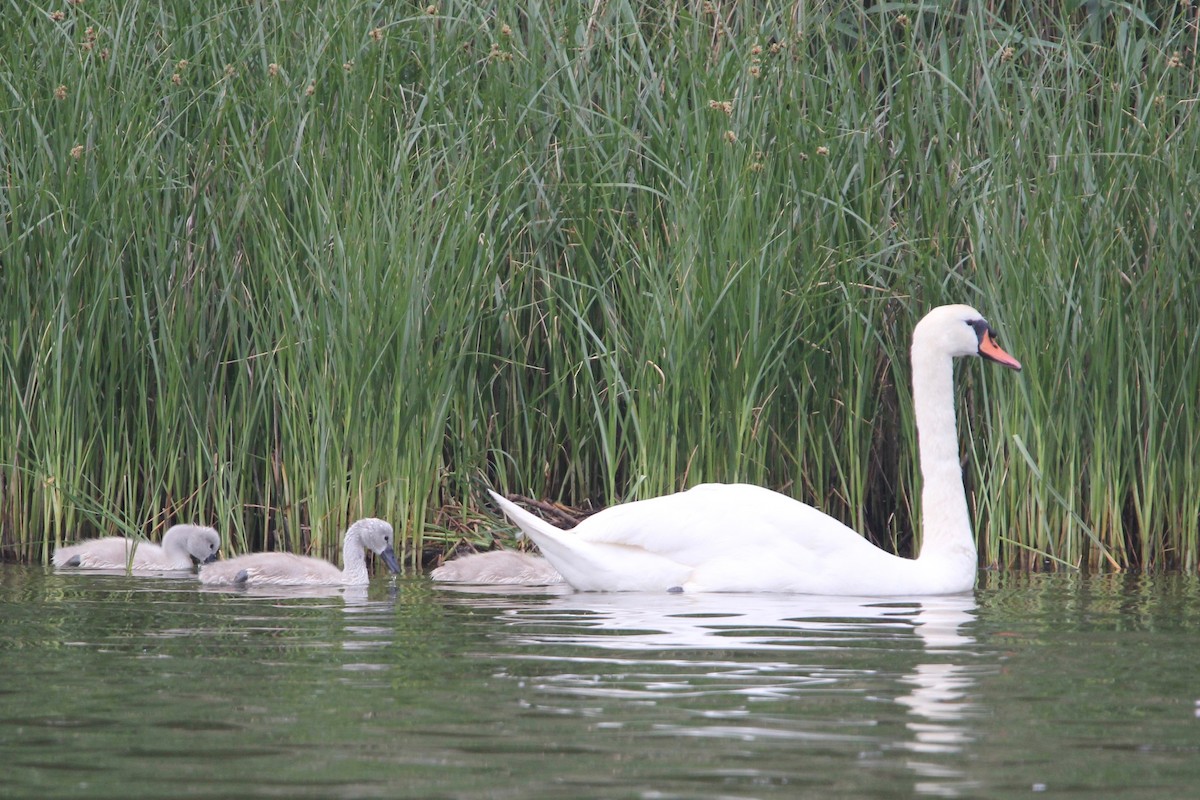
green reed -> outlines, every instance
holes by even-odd
[[[387,516],[402,531],[410,564],[466,535],[483,544],[482,485],[597,506],[715,480],[760,482],[822,507],[889,548],[910,553],[921,533],[907,351],[912,326],[932,304],[976,304],[1027,369],[1016,376],[974,362],[958,365],[967,477],[984,561],[1002,566],[1197,567],[1198,460],[1197,277],[1196,9],[1171,3],[1145,13],[1103,2],[1072,13],[997,2],[965,13],[926,3],[708,4],[441,2],[386,6],[346,0],[324,3],[90,2],[42,10],[10,1],[1,10],[0,243],[4,402],[0,409],[0,537],[6,558],[43,559],[59,541],[116,530],[154,536],[176,519],[214,523],[228,534],[227,551],[272,548],[333,554],[340,529],[359,515]]]

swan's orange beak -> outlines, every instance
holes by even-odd
[[[1003,350],[996,342],[991,330],[989,328],[981,337],[979,345],[979,355],[998,364],[1019,371],[1023,368],[1020,362]]]

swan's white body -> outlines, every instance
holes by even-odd
[[[369,549],[381,556],[392,572],[398,572],[399,568],[392,546],[394,528],[386,521],[374,518],[366,518],[357,521],[346,530],[343,541],[343,570],[321,559],[279,552],[248,554],[208,565],[202,568],[199,575],[200,583],[212,585],[257,586],[318,586],[341,585],[354,586],[368,584],[370,578],[366,563],[365,550]]]
[[[128,568],[134,573],[188,570],[193,569],[193,559],[202,563],[215,560],[220,549],[220,536],[214,528],[192,525],[174,525],[164,535],[161,545],[119,537],[110,537],[88,540],[56,550],[52,559],[54,566],[62,568],[124,570]]]
[[[806,504],[764,488],[748,485],[706,484],[680,493],[611,507],[584,520],[570,532],[559,529],[492,492],[503,511],[538,545],[544,555],[571,586],[580,591],[659,591],[672,590],[722,592],[758,591],[871,596],[948,594],[972,590],[977,572],[977,556],[962,479],[956,430],[952,358],[980,354],[1005,366],[1020,370],[1020,364],[997,346],[981,314],[968,306],[954,305],[935,308],[915,327],[912,350],[913,388],[922,477],[923,544],[917,559],[903,558],[883,551],[837,520]]]
[[[549,585],[563,583],[563,578],[544,557],[510,550],[497,550],[466,555],[447,562],[431,572],[430,576],[434,581],[473,584]]]

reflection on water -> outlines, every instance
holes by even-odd
[[[185,579],[65,575],[0,564],[0,796],[61,797],[520,798],[852,798],[906,796],[1021,796],[1043,791],[1086,797],[1190,797],[1200,780],[1200,737],[1194,665],[1200,660],[1200,580],[987,575],[974,597],[868,600],[746,595],[573,594],[566,590],[469,591],[421,580],[379,580],[364,590],[220,590]]]
[[[976,738],[970,727],[970,719],[979,717],[981,710],[970,697],[978,672],[978,667],[952,662],[920,663],[899,681],[913,685],[912,691],[896,698],[896,702],[909,710],[913,718],[905,724],[913,738],[905,746],[914,753],[927,757],[907,759],[906,765],[918,778],[913,785],[917,794],[956,797],[979,788],[979,781],[970,780],[961,766],[964,751]],[[963,633],[961,626],[975,618],[973,596],[969,608],[940,607],[928,602],[915,617],[916,631],[931,653],[974,644],[974,640]]]
[[[851,649],[879,652],[895,649],[909,652],[918,644],[917,663],[893,679],[899,693],[893,700],[908,713],[907,737],[883,745],[914,754],[906,760],[916,794],[955,797],[978,788],[962,769],[963,751],[977,739],[970,726],[982,711],[969,695],[981,669],[970,662],[974,641],[966,627],[977,618],[974,595],[911,599],[797,597],[747,594],[660,595],[571,593],[560,589],[541,602],[499,607],[496,616],[506,642],[538,651],[524,658],[560,665],[562,672],[543,673],[535,686],[542,694],[647,703],[673,702],[710,695],[737,695],[751,701],[797,701],[808,695],[822,696],[862,681],[879,682],[879,662],[861,670],[828,666],[818,654]],[[875,736],[832,731],[827,724],[806,729],[803,719],[784,719],[747,706],[702,714],[682,724],[659,723],[654,730],[661,735],[753,742],[764,739],[871,745]],[[707,653],[772,653],[775,658],[710,658]],[[624,655],[587,656],[578,651],[556,652],[562,645]],[[470,596],[473,588],[449,585],[449,591]],[[616,671],[597,676],[596,665],[605,663]],[[485,599],[477,605],[486,609],[493,604]],[[541,710],[552,710],[546,699]]]
[[[382,596],[373,597],[368,586],[248,586],[236,587],[198,584],[194,587],[199,592],[252,602],[260,608],[262,603],[277,608],[295,607],[297,603],[304,603],[307,609],[327,608],[340,609],[346,616],[339,645],[343,651],[365,651],[382,650],[393,644],[395,629],[388,623],[398,595],[398,588],[394,582],[385,586]],[[387,663],[381,660],[343,662],[339,668],[348,672],[382,672],[388,669]],[[164,635],[189,635],[203,632],[194,630],[163,631]],[[278,634],[286,634],[286,625],[275,628]],[[245,630],[261,632],[261,628],[254,626]],[[241,616],[241,621],[249,621],[249,617]],[[327,601],[322,603],[314,603],[310,601]]]

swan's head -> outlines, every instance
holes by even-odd
[[[208,527],[193,525],[182,524],[173,526],[164,534],[164,544],[168,536],[174,539],[182,539],[185,549],[194,560],[202,564],[210,563],[217,560],[221,543],[219,534],[215,529]]]
[[[396,573],[400,572],[400,567],[394,553],[393,547],[394,535],[393,527],[386,521],[376,518],[365,518],[357,521],[347,530],[346,535],[348,539],[352,537],[357,538],[364,547],[381,556],[383,560],[391,572]]]
[[[1022,365],[998,345],[992,330],[979,311],[967,305],[946,305],[933,309],[918,323],[913,334],[913,352],[938,352],[952,357],[979,356],[1011,369],[1020,370]]]

